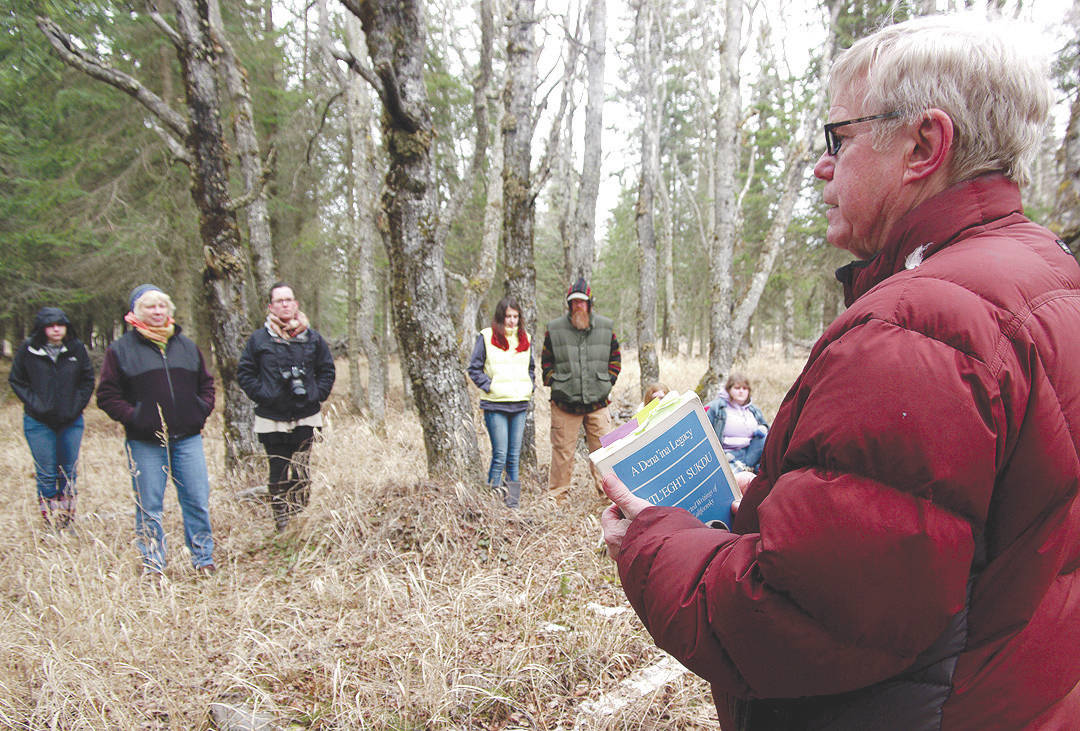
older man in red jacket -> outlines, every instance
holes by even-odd
[[[849,307],[825,331],[781,407],[766,443],[760,474],[749,483],[732,532],[708,528],[681,509],[654,507],[630,495],[613,475],[604,482],[614,502],[601,519],[628,598],[657,644],[711,683],[722,729],[1080,729],[1080,336],[1080,267],[1060,240],[1023,216],[1019,191],[1042,136],[1051,96],[1044,67],[1015,43],[1013,30],[958,17],[928,17],[885,28],[844,51],[832,69],[827,148],[814,169],[824,186],[829,242],[859,258],[839,272]]]

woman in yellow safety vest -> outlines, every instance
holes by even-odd
[[[520,315],[521,309],[514,298],[504,297],[496,306],[491,326],[482,330],[477,337],[467,370],[470,378],[482,392],[481,407],[491,443],[492,453],[487,482],[489,488],[503,499],[507,507],[518,508],[520,494],[519,459],[527,412],[534,388],[534,364],[528,334]],[[503,470],[507,476],[503,482]]]

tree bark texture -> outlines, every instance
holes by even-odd
[[[368,363],[368,379],[366,393],[366,409],[376,428],[381,428],[385,422],[387,388],[384,344],[376,333],[375,319],[380,293],[375,274],[375,247],[383,239],[376,219],[378,210],[380,157],[372,134],[373,109],[367,88],[360,77],[351,74],[346,84],[347,121],[352,154],[353,216],[354,253],[356,258],[357,294],[357,317],[355,333],[359,348]],[[345,20],[348,48],[354,52],[363,46],[363,34],[358,20],[351,16]]]
[[[531,152],[534,129],[533,95],[536,84],[536,49],[534,37],[534,0],[511,0],[507,44],[507,77],[504,92],[505,113],[501,125],[502,141],[504,149],[503,184],[503,223],[505,292],[516,299],[522,308],[521,317],[537,331],[542,327],[537,322],[534,244],[535,192],[532,187],[531,170]],[[530,407],[521,454],[522,464],[528,468],[536,468],[535,431]],[[538,359],[541,344],[533,337],[534,357]]]
[[[344,20],[347,61],[355,73],[344,72],[337,65],[331,39],[327,0],[318,0],[320,42],[325,61],[335,81],[345,92],[346,141],[349,247],[346,255],[349,328],[347,334],[350,376],[350,404],[354,411],[367,414],[377,430],[384,425],[386,405],[385,352],[375,331],[375,313],[380,294],[375,278],[374,252],[376,244],[382,238],[377,223],[380,160],[372,134],[373,107],[370,102],[368,85],[375,75],[359,62],[359,52],[365,45],[359,19],[348,13]],[[368,376],[366,389],[360,374],[361,353],[368,363]]]
[[[656,64],[658,53],[658,40],[656,11],[650,0],[643,0],[637,8],[636,23],[635,65],[637,66],[639,106],[642,112],[640,148],[641,152],[638,192],[635,210],[635,216],[639,261],[639,292],[636,325],[637,344],[640,373],[640,390],[643,394],[647,384],[658,381],[660,376],[656,339],[656,316],[657,252],[654,217],[654,204],[659,164],[659,109],[662,105],[656,82]]]
[[[596,247],[595,235],[596,223],[596,209],[601,172],[605,66],[606,58],[606,0],[590,0],[588,7],[589,44],[586,50],[586,60],[588,84],[584,135],[582,172],[575,216],[575,243],[571,257],[571,281],[580,276],[591,279]]]
[[[255,125],[254,109],[247,79],[247,72],[241,65],[225,33],[218,0],[209,0],[211,38],[221,50],[219,61],[221,74],[233,103],[232,122],[238,163],[245,188],[244,197],[250,199],[245,207],[248,233],[248,241],[255,284],[259,298],[268,297],[270,287],[277,279],[274,268],[270,215],[265,188],[265,177]]]
[[[502,164],[503,160],[501,140],[493,146],[487,145],[492,133],[488,103],[489,92],[493,84],[492,60],[495,40],[495,32],[493,0],[481,0],[480,7],[481,35],[480,59],[473,87],[473,110],[478,151],[491,149],[491,158],[487,166],[487,195],[480,252],[473,272],[467,273],[461,302],[459,339],[462,362],[466,362],[471,353],[477,332],[477,318],[480,305],[491,286],[495,276],[502,211]],[[482,174],[483,167],[481,163],[470,176],[470,190],[479,182],[473,177]],[[474,154],[474,163],[479,159]]]
[[[479,482],[480,472],[472,411],[451,325],[445,281],[444,253],[435,238],[437,216],[431,153],[433,130],[423,74],[423,62],[426,40],[423,7],[419,0],[405,0],[389,3],[357,2],[350,0],[344,4],[361,20],[374,72],[381,84],[383,138],[390,158],[382,204],[386,225],[386,243],[390,266],[390,292],[401,359],[407,370],[425,440],[428,474],[451,478],[471,478]]]
[[[663,296],[661,337],[663,352],[673,356],[679,353],[679,342],[676,324],[680,322],[676,309],[674,274],[674,225],[671,198],[665,187],[663,176],[658,176],[660,182],[657,190],[661,203],[661,212],[662,230],[660,250],[660,263],[664,285]]]
[[[735,355],[732,339],[732,267],[737,226],[736,191],[736,172],[738,160],[738,115],[740,107],[740,48],[743,6],[741,0],[726,0],[718,79],[719,89],[715,106],[716,158],[716,188],[713,206],[715,214],[715,228],[712,233],[709,255],[710,292],[709,349],[707,370],[697,388],[698,395],[704,399],[714,396]]]
[[[203,277],[212,319],[214,352],[224,394],[225,458],[227,467],[238,467],[242,458],[259,452],[253,433],[254,419],[252,404],[237,384],[236,371],[242,350],[250,333],[246,291],[247,263],[228,189],[228,159],[221,122],[215,47],[211,38],[206,0],[176,0],[177,29],[183,42],[178,49],[190,123],[186,144],[192,155],[191,195],[199,212],[199,227],[205,258]]]

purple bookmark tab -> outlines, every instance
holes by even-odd
[[[626,435],[630,433],[638,427],[638,423],[636,419],[630,419],[630,420],[608,433],[600,437],[601,446],[605,447],[616,441]]]

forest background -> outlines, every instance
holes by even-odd
[[[0,339],[9,355],[42,304],[64,306],[97,359],[119,331],[131,286],[152,281],[174,295],[181,324],[214,359],[223,400],[206,428],[218,573],[201,581],[184,559],[178,508],[170,497],[164,514],[171,550],[167,581],[155,586],[139,580],[121,428],[90,407],[81,458],[78,530],[58,535],[42,529],[32,496],[32,462],[19,434],[22,409],[6,388],[0,408],[0,548],[7,559],[0,575],[0,726],[15,728],[207,729],[223,703],[273,717],[280,727],[322,729],[715,729],[716,719],[705,684],[658,651],[625,602],[596,519],[602,506],[579,459],[572,499],[557,503],[542,491],[548,417],[545,389],[537,389],[522,509],[509,512],[478,488],[487,450],[462,356],[504,292],[518,296],[534,335],[564,309],[563,293],[578,273],[591,279],[597,311],[614,317],[626,357],[613,408],[622,417],[650,379],[709,395],[733,364],[753,375],[755,400],[770,419],[801,366],[802,349],[841,306],[831,271],[847,257],[828,246],[810,166],[822,149],[824,67],[835,50],[888,19],[945,9],[932,3],[826,2],[538,3],[532,0],[356,2],[8,0],[0,11]],[[275,536],[264,505],[240,499],[265,465],[250,438],[250,406],[230,378],[240,347],[263,317],[266,288],[277,277],[292,282],[315,326],[336,344],[340,374],[315,454],[313,503],[290,532]],[[1042,0],[972,8],[1051,24],[1041,44],[1055,59],[1060,105],[1024,202],[1075,248],[1077,225],[1080,12]]]
[[[789,4],[578,0],[547,4],[529,0],[363,3],[356,0],[84,2],[14,0],[0,16],[0,338],[9,354],[43,304],[63,306],[97,354],[122,331],[127,294],[134,285],[152,281],[173,294],[184,329],[212,356],[221,376],[227,465],[259,452],[251,436],[251,407],[231,377],[245,338],[263,317],[266,287],[278,278],[291,282],[312,322],[349,359],[351,408],[381,425],[384,418],[389,356],[401,356],[405,392],[422,421],[429,471],[445,475],[470,473],[477,443],[461,361],[501,295],[515,295],[538,342],[545,322],[563,312],[567,284],[579,275],[591,280],[597,310],[614,318],[621,341],[637,353],[642,383],[660,378],[658,352],[701,354],[708,364],[695,388],[710,397],[740,348],[780,342],[788,355],[815,338],[841,305],[831,272],[847,258],[824,243],[822,210],[811,173],[827,108],[822,81],[833,52],[882,22],[951,8],[935,4],[842,0]],[[1041,49],[1052,43],[1061,102],[1025,200],[1029,214],[1075,241],[1077,227],[1077,6],[1037,0],[973,6],[973,11],[1042,23]],[[525,461],[536,464],[531,419]]]

